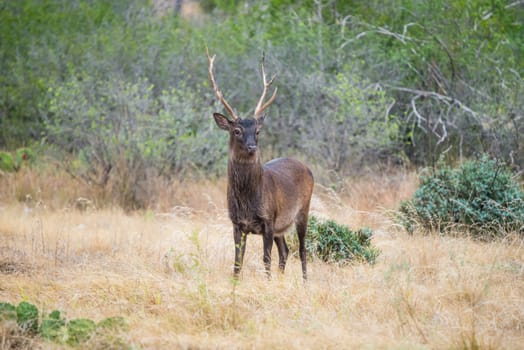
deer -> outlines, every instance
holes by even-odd
[[[272,96],[265,102],[266,96],[276,76],[275,74],[268,82],[265,72],[263,54],[261,68],[264,88],[251,118],[240,118],[226,100],[217,85],[213,71],[216,54],[211,57],[206,49],[209,66],[209,77],[216,96],[231,118],[217,112],[213,113],[216,125],[229,133],[227,173],[227,201],[229,217],[233,225],[233,234],[235,250],[233,277],[238,280],[242,267],[246,246],[246,238],[248,234],[261,235],[263,240],[263,260],[267,277],[271,279],[271,254],[274,241],[278,250],[280,273],[284,273],[289,251],[285,238],[285,234],[291,226],[295,225],[299,243],[299,252],[302,268],[302,277],[305,282],[307,278],[306,248],[305,243],[311,197],[314,186],[314,179],[311,170],[300,161],[290,158],[276,158],[262,165],[258,143],[259,137],[265,118],[264,112],[275,100],[278,88],[274,89]]]

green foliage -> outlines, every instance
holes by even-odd
[[[93,320],[82,318],[72,320],[67,323],[67,330],[68,336],[67,343],[72,346],[89,340],[94,333],[96,329],[96,324]]]
[[[87,76],[81,79],[74,79],[65,85],[50,89],[49,110],[51,114],[45,123],[48,140],[59,147],[64,158],[71,152],[77,158],[67,166],[69,171],[87,181],[112,190],[120,205],[126,208],[147,207],[148,193],[147,185],[153,178],[180,175],[189,169],[200,169],[210,176],[223,171],[224,165],[226,140],[221,133],[216,132],[209,120],[212,113],[208,106],[199,107],[201,95],[183,86],[160,92],[158,97],[154,96],[154,86],[146,80],[129,83],[115,78],[102,81]]]
[[[385,119],[386,111],[394,102],[392,98],[387,96],[384,90],[378,89],[368,81],[346,67],[344,73],[337,74],[334,81],[326,84],[324,90],[333,107],[331,111],[325,113],[322,118],[313,121],[312,133],[302,143],[308,145],[313,159],[317,155],[317,162],[340,173],[349,173],[352,167],[358,164],[365,164],[367,159],[377,159],[378,154],[389,155],[393,157],[399,154],[396,147],[399,128],[399,123],[394,115],[388,115]],[[321,129],[321,134],[317,133]]]
[[[308,229],[306,239],[306,248],[308,255],[316,257],[323,261],[343,264],[354,262],[364,262],[374,264],[381,251],[370,243],[373,232],[367,228],[361,228],[356,231],[351,230],[348,226],[338,224],[331,220],[322,220],[314,216],[310,216],[308,222]],[[298,245],[295,238],[290,243],[294,250]]]
[[[24,301],[19,304],[16,309],[17,318],[17,322],[20,328],[25,332],[32,334],[36,334],[38,330],[38,315],[39,315],[37,307],[30,303]]]
[[[67,321],[57,309],[46,315],[43,314],[41,322],[39,325],[39,313],[37,307],[30,303],[23,301],[16,307],[10,303],[0,302],[0,323],[16,321],[20,330],[28,335],[35,336],[40,336],[44,339],[50,341],[60,344],[66,344],[73,347],[78,346],[85,343],[91,339],[96,338],[97,344],[104,348],[128,348],[129,346],[120,338],[120,334],[129,330],[127,323],[123,317],[110,317],[103,320],[97,324],[92,320],[84,318],[80,318]]]
[[[23,147],[16,150],[16,157],[15,155],[16,163],[16,167],[19,168],[24,164],[30,164],[34,162],[36,158],[35,154],[31,149],[27,147]]]
[[[204,12],[198,20],[154,12],[153,2],[145,0],[88,1],[24,0],[4,2],[0,14],[0,57],[5,64],[0,65],[0,146],[13,149],[34,139],[53,146],[76,159],[70,171],[94,183],[106,181],[107,175],[124,183],[111,186],[128,201],[144,204],[139,188],[159,174],[224,174],[226,139],[216,134],[210,112],[219,107],[208,83],[205,45],[216,55],[216,81],[232,106],[243,116],[250,116],[261,90],[259,66],[261,51],[265,51],[268,74],[277,73],[278,98],[269,110],[262,141],[276,155],[297,154],[317,162],[319,167],[344,175],[376,162],[402,163],[407,159],[431,165],[444,150],[456,158],[470,157],[484,150],[517,166],[524,167],[524,144],[518,134],[524,127],[523,111],[524,71],[523,7],[488,0],[373,2],[287,1],[242,2],[226,0],[201,2]]]
[[[0,302],[0,322],[4,321],[15,320],[16,320],[17,317],[16,308],[15,306],[9,303],[4,302]]]
[[[27,147],[23,147],[16,150],[14,157],[10,152],[0,151],[0,170],[11,172],[18,171],[24,165],[31,165],[35,161],[36,157],[35,153],[31,149]]]
[[[524,233],[524,192],[512,177],[512,173],[498,161],[484,156],[479,160],[466,162],[458,168],[453,169],[448,166],[442,165],[428,174],[421,177],[421,183],[411,200],[401,203],[399,220],[409,232],[414,232],[417,227],[444,232],[452,230],[463,229],[472,234],[477,238],[488,239],[498,236],[502,236],[509,232]]]
[[[1,151],[0,152],[0,170],[11,172],[15,171],[15,163],[11,154],[7,152]]]
[[[66,321],[58,310],[53,310],[48,316],[43,318],[41,326],[41,336],[45,339],[59,343],[62,343],[67,338],[67,334],[65,326],[66,325]]]

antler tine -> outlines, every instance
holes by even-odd
[[[265,71],[265,55],[263,52],[262,59],[262,67],[261,67],[264,86],[264,89],[260,99],[256,107],[254,114],[254,119],[258,119],[264,110],[270,106],[273,102],[275,100],[278,89],[276,87],[270,99],[264,104],[264,100],[269,89],[271,85],[276,77],[276,74],[272,76],[269,82],[267,81]]]
[[[215,60],[216,55],[210,56],[209,53],[207,46],[206,48],[206,53],[209,63],[209,74],[212,85],[217,97],[218,97],[219,101],[221,102],[232,118],[236,121],[240,119],[235,113],[233,109],[228,103],[223,96],[222,92],[219,90],[214,77],[213,70],[214,58]]]

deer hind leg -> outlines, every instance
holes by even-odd
[[[234,270],[233,272],[235,280],[238,278],[242,267],[243,261],[246,245],[246,234],[240,230],[236,225],[234,228],[235,256]]]
[[[281,236],[276,236],[274,237],[274,241],[277,246],[279,255],[279,268],[282,273],[284,273],[286,263],[289,251],[289,249],[286,243],[285,238],[283,235]]]
[[[296,229],[298,237],[299,243],[299,255],[301,260],[302,266],[303,277],[304,281],[307,280],[307,268],[306,253],[305,240],[307,229],[308,215],[308,211],[305,211],[305,213],[301,213],[297,218],[296,223]]]

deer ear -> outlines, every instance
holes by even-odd
[[[264,123],[265,115],[266,114],[262,114],[257,120],[257,125],[258,127],[262,127],[263,123]]]
[[[218,127],[224,130],[229,131],[231,127],[232,122],[228,120],[225,116],[219,113],[214,113],[213,116]]]

